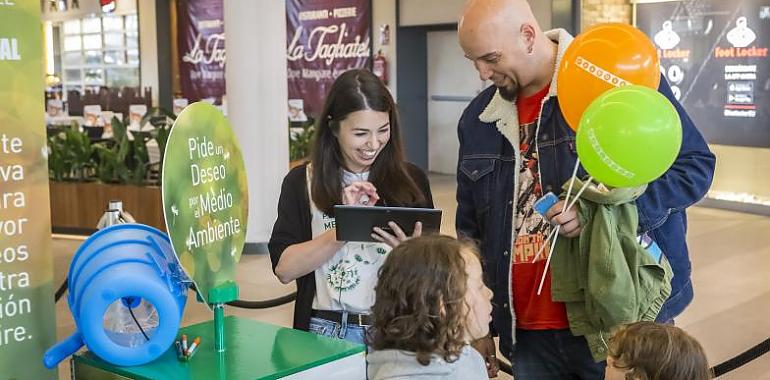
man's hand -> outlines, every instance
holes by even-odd
[[[571,208],[561,212],[564,206],[564,200],[560,200],[546,212],[546,217],[553,226],[561,226],[559,233],[566,237],[573,238],[579,236],[582,229],[578,215],[579,206],[577,202]]]
[[[485,337],[477,340],[471,343],[471,345],[475,350],[479,352],[484,359],[486,364],[487,372],[489,378],[496,378],[498,375],[499,367],[496,355],[496,349],[494,341],[490,334]]]

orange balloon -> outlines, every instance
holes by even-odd
[[[604,92],[612,88],[632,84],[658,89],[660,77],[659,58],[655,47],[650,39],[639,30],[628,24],[611,23],[595,25],[577,36],[567,49],[560,64],[557,80],[557,96],[562,113],[571,129],[577,131],[582,114],[591,103]]]

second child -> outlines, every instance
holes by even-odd
[[[487,379],[484,359],[468,343],[488,334],[492,308],[491,303],[492,291],[484,285],[479,257],[473,246],[447,236],[433,235],[407,240],[396,247],[383,264],[375,291],[376,301],[372,309],[373,323],[369,332],[371,347],[374,351],[367,356],[369,380],[395,379]]]

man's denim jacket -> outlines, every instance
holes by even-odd
[[[521,158],[518,152],[519,131],[515,105],[503,106],[495,87],[491,86],[478,95],[463,112],[458,127],[460,146],[457,174],[457,202],[456,227],[458,235],[475,240],[479,243],[487,285],[494,291],[493,306],[493,332],[500,334],[501,352],[510,359],[514,341],[515,317],[512,312],[511,281],[512,220]],[[691,266],[686,241],[687,220],[685,209],[702,199],[711,185],[716,158],[710,151],[705,141],[673,94],[665,78],[661,78],[659,92],[666,96],[676,108],[681,118],[683,135],[681,149],[672,167],[661,177],[650,184],[644,194],[637,200],[640,234],[646,233],[661,247],[673,269],[672,294],[663,307],[657,320],[668,321],[681,313],[694,297],[690,278]],[[570,179],[577,158],[574,132],[570,129],[560,111],[556,94],[556,75],[544,100],[537,132],[536,143],[543,192],[560,193],[561,186]],[[556,66],[572,38],[565,31],[557,30],[546,33],[551,39],[560,43]],[[578,175],[586,175],[581,167]]]

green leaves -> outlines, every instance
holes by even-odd
[[[95,150],[89,138],[85,133],[80,131],[76,122],[59,132],[49,137],[48,142],[49,153],[48,157],[49,161],[49,176],[56,180],[86,180],[92,177],[95,166],[94,156]]]
[[[146,181],[149,159],[146,145],[150,138],[150,134],[140,132],[132,133],[128,132],[126,124],[114,116],[112,120],[113,140],[108,142],[99,143],[97,150],[98,154],[97,171],[98,177],[102,182],[113,183],[119,183],[135,185],[144,185]]]
[[[166,145],[175,116],[170,111],[160,108],[151,108],[142,120],[141,126],[148,122],[156,128],[148,132],[129,132],[127,122],[114,117],[111,121],[113,136],[110,140],[93,143],[85,132],[80,131],[79,125],[74,123],[48,138],[49,178],[58,181],[66,180],[85,181],[97,179],[102,182],[137,185],[158,184],[161,175],[159,164],[157,177],[150,178],[150,169],[148,143],[153,139],[157,142],[160,153],[160,162],[162,163]]]
[[[142,119],[140,125],[144,125],[149,122],[149,123],[156,128],[150,132],[153,139],[157,142],[160,153],[160,162],[162,163],[164,159],[165,149],[173,124],[176,119],[176,115],[164,108],[158,107],[154,107],[149,110]]]
[[[290,140],[289,142],[290,156],[290,161],[300,160],[309,157],[315,130],[314,121],[311,117],[307,122],[301,123],[290,123]],[[295,128],[291,126],[298,124]]]

